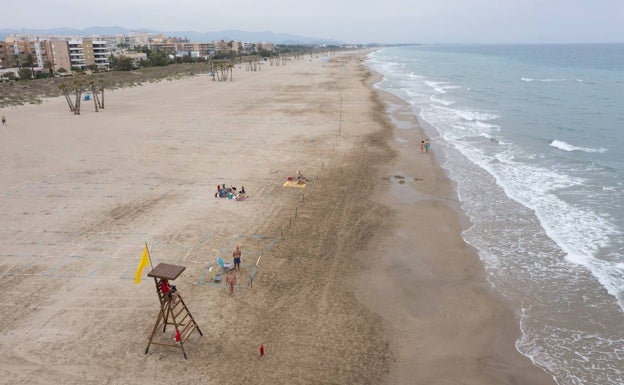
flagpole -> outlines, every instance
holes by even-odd
[[[153,271],[153,266],[151,258],[149,251],[149,249],[147,245],[147,242],[145,242],[145,246],[147,251],[148,259],[149,259],[150,265]]]

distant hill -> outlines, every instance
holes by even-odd
[[[13,33],[24,34],[47,34],[83,36],[102,35],[128,34],[131,32],[138,32],[159,33],[166,36],[179,37],[186,37],[192,42],[204,42],[224,40],[227,41],[234,40],[250,42],[268,42],[276,44],[319,44],[336,45],[344,43],[334,40],[300,36],[283,33],[276,33],[269,31],[254,32],[235,30],[230,30],[207,32],[185,31],[161,31],[145,29],[137,29],[133,30],[121,27],[112,26],[112,27],[96,26],[83,29],[62,28],[40,29],[32,29],[28,28],[14,29],[0,28],[0,39],[4,39],[8,35]]]

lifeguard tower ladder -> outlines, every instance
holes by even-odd
[[[148,275],[148,277],[153,277],[155,282],[156,290],[160,303],[160,309],[151,335],[145,353],[147,354],[151,344],[165,346],[180,348],[187,360],[187,355],[184,349],[184,343],[196,329],[202,337],[203,334],[188,309],[181,295],[178,293],[175,301],[161,291],[161,282],[164,280],[173,281],[185,270],[185,266],[180,266],[163,263],[159,263]],[[162,331],[164,334],[168,325],[173,325],[175,329],[175,335],[179,335],[179,341],[170,343],[154,342],[153,338],[162,324]]]

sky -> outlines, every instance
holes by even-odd
[[[186,31],[209,32],[225,30],[264,31],[335,40],[347,43],[563,43],[624,42],[624,0],[310,0],[306,1],[294,0],[110,0],[101,1],[70,0],[6,1],[0,8],[0,28],[33,28],[42,29],[64,27],[80,29],[95,26],[116,26],[132,29],[145,28],[160,31]]]

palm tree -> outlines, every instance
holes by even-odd
[[[17,53],[16,53],[12,55],[13,62],[16,68],[21,68],[21,59],[19,54]]]
[[[30,68],[31,72],[31,78],[33,79],[35,78],[34,67],[34,63],[35,61],[33,55],[30,53],[28,53],[25,58],[25,64]]]
[[[99,112],[98,106],[99,102],[98,103],[97,89],[94,81],[90,79],[89,84],[93,95],[93,99],[95,108],[95,112]]]
[[[64,95],[69,106],[71,112],[74,112],[75,110],[74,104],[73,103],[70,97],[68,92],[67,85],[65,84],[61,84],[58,86],[60,90],[61,89]]]
[[[83,89],[83,82],[81,81],[74,81],[74,89],[76,97],[75,96],[74,113],[76,115],[80,115],[80,102],[81,96]]]
[[[104,109],[104,82],[101,78],[98,82],[101,92],[101,100],[98,99],[99,104],[101,109]]]
[[[99,109],[104,109],[104,83],[101,79],[96,82],[95,80],[91,80],[89,83],[93,96],[94,103],[96,112],[99,112]],[[101,89],[101,100],[100,102],[100,98],[98,94]],[[98,84],[99,86],[99,91],[98,88]]]
[[[52,62],[50,61],[46,61],[44,64],[44,68],[49,72],[50,76],[54,76],[54,66]]]

